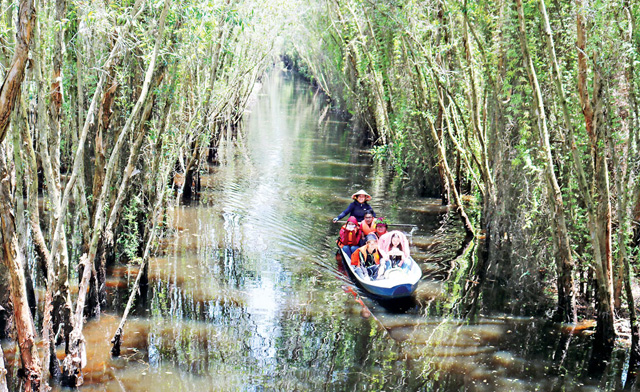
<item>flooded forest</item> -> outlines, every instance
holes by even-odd
[[[640,224],[640,3],[628,0],[413,0],[123,0],[0,0],[0,391],[579,391],[640,390],[640,327],[638,323]],[[349,257],[337,236],[348,224],[341,213],[363,190],[379,222],[405,236],[418,279],[404,298],[380,297],[351,272],[354,261],[377,243],[377,234],[368,234]]]

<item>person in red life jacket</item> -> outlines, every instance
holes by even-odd
[[[355,273],[361,278],[365,280],[371,279],[372,280],[376,279],[378,275],[378,269],[380,265],[381,256],[378,250],[377,241],[378,243],[377,237],[373,234],[366,235],[366,245],[363,246],[354,251],[351,257],[351,264],[355,266],[354,269]]]
[[[366,212],[370,210],[375,218],[375,213],[372,208],[367,202],[372,198],[368,193],[363,190],[360,190],[352,195],[353,202],[341,213],[333,219],[334,224],[339,220],[348,215],[355,217],[358,223],[362,221]]]
[[[352,253],[357,249],[358,249],[360,240],[362,233],[355,217],[351,216],[348,220],[346,224],[342,227],[339,234],[338,245],[341,247],[348,257],[351,257]]]
[[[363,220],[360,224],[360,226],[364,236],[369,235],[367,234],[375,233],[376,223],[374,220],[373,212],[371,211],[367,211],[364,216]]]
[[[375,234],[379,240],[382,235],[383,235],[387,233],[387,223],[381,218],[379,218],[376,223],[375,226]]]

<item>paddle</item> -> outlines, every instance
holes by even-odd
[[[410,243],[414,232],[416,232],[419,228],[418,226],[414,224],[396,223],[390,223],[386,225],[389,227],[408,228],[404,230],[408,231],[407,235],[410,239]],[[333,223],[343,223],[343,221],[336,221]]]
[[[414,224],[410,224],[394,223],[390,223],[386,225],[388,226],[405,227],[409,227],[418,228],[418,226]]]
[[[401,227],[407,227],[418,228],[418,225],[412,224],[394,223],[390,223],[386,225],[388,226]],[[344,223],[345,221],[339,220],[332,223]]]

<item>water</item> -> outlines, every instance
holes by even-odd
[[[137,267],[112,267],[108,283],[111,312],[85,325],[85,334],[89,350],[83,390],[133,391],[262,390],[477,390],[589,390],[599,384],[582,376],[589,341],[585,334],[571,335],[541,319],[491,311],[490,304],[478,305],[487,294],[473,278],[478,262],[474,244],[464,244],[460,225],[436,199],[419,198],[381,164],[374,164],[347,124],[334,114],[323,116],[327,103],[309,85],[287,73],[274,72],[266,80],[246,119],[239,145],[224,144],[219,152],[226,165],[211,167],[202,180],[204,189],[200,201],[174,210],[174,234],[162,240],[162,254],[151,260],[149,293],[145,304],[138,300],[136,309],[126,325],[121,358],[111,358],[109,341],[116,328]],[[382,303],[368,297],[350,282],[335,257],[335,240],[339,225],[329,222],[350,203],[349,195],[362,187],[375,197],[369,204],[393,222],[418,224],[412,238],[412,254],[425,273],[414,299],[400,303]],[[15,348],[9,343],[4,345],[8,363],[15,363]],[[15,378],[15,366],[9,369]]]

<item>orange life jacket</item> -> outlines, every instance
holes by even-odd
[[[367,245],[364,245],[352,253],[351,260],[351,265],[359,266],[364,265],[368,255],[367,249]],[[372,255],[376,264],[380,264],[380,254],[377,248]]]
[[[371,225],[367,225],[366,221],[364,220],[360,223],[362,232],[365,236],[371,233],[375,233],[376,227],[376,222],[374,218]]]

